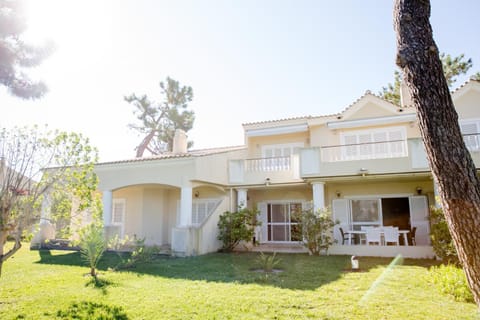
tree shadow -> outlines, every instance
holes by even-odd
[[[54,252],[58,254],[52,254],[52,251],[48,249],[38,249],[40,260],[35,263],[45,264],[62,265],[85,267],[88,267],[86,263],[83,260],[79,251],[73,250],[69,251],[65,250],[57,251]],[[105,271],[112,267],[116,266],[122,261],[120,256],[113,252],[106,252],[100,261],[96,269]]]
[[[82,301],[78,303],[73,303],[65,310],[58,310],[55,316],[55,319],[71,319],[88,320],[92,319],[113,320],[127,320],[129,319],[122,307],[112,306],[105,304],[86,301]]]
[[[248,252],[246,253],[213,253],[195,257],[178,258],[165,256],[158,256],[151,261],[138,264],[132,268],[118,270],[117,272],[129,272],[136,273],[140,276],[144,274],[167,278],[214,282],[248,284],[252,283],[289,289],[308,290],[314,290],[324,285],[337,280],[352,270],[350,256],[309,256],[305,254],[276,254],[281,261],[275,268],[284,270],[283,272],[272,274],[263,274],[252,270],[260,267],[257,261],[259,253]],[[78,252],[68,254],[56,255],[41,254],[39,263],[84,266]],[[360,257],[360,274],[374,268],[387,266],[392,262],[392,258],[382,258]],[[118,266],[122,260],[116,253],[107,252],[99,263],[99,270],[105,270]],[[421,260],[405,259],[401,264],[428,267],[439,263],[433,260]]]
[[[85,286],[87,287],[91,286],[92,288],[97,289],[101,291],[103,295],[107,295],[108,294],[108,290],[107,290],[109,286],[115,285],[117,284],[109,280],[99,277],[94,277],[90,276],[88,281],[86,282]]]

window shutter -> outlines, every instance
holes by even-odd
[[[426,196],[410,196],[409,199],[410,211],[411,227],[417,227],[416,234],[415,236],[417,245],[429,245],[430,241],[429,232],[430,234],[429,225],[429,215],[428,202]]]
[[[345,228],[350,226],[350,216],[349,199],[334,199],[332,202],[332,215],[335,222],[339,221],[339,224],[336,224],[334,228],[334,239],[337,240],[337,243],[341,243],[342,239],[339,229],[339,227]]]
[[[259,211],[259,213],[258,217],[260,222],[261,222],[259,235],[257,235],[257,239],[260,243],[264,243],[267,242],[268,238],[267,227],[267,204],[265,203],[258,203],[257,207]]]

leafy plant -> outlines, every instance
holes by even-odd
[[[471,290],[469,289],[464,271],[460,268],[456,266],[448,264],[450,265],[442,265],[430,268],[430,276],[433,282],[440,291],[444,294],[452,296],[456,301],[465,302],[474,302],[473,296]]]
[[[242,241],[251,241],[254,234],[254,227],[260,225],[260,223],[256,218],[259,212],[256,210],[252,210],[245,208],[241,208],[236,212],[231,212],[227,211],[220,215],[218,225],[219,231],[218,240],[222,241],[222,251],[230,252]]]
[[[91,223],[81,231],[79,243],[81,255],[84,260],[90,268],[90,275],[96,279],[97,279],[97,270],[96,270],[98,263],[101,258],[107,247],[103,232],[103,228],[102,224],[98,223]]]
[[[260,254],[257,260],[264,272],[268,272],[269,273],[273,271],[276,265],[277,266],[281,261],[281,259],[276,257],[276,252],[275,252],[271,255],[267,255],[262,252],[260,252]]]
[[[447,224],[442,208],[432,207],[430,211],[430,216],[431,228],[430,235],[433,249],[436,255],[444,261],[448,263],[459,265],[459,261],[456,249]]]
[[[334,242],[332,232],[332,228],[336,223],[332,220],[330,211],[327,207],[319,210],[315,213],[313,209],[302,210],[302,211],[295,213],[295,219],[301,223],[301,230],[296,231],[302,234],[296,236],[301,239],[303,237],[302,243],[308,250],[311,255],[318,255],[324,249],[327,253],[329,248]]]
[[[123,259],[121,255],[122,261],[117,267],[117,269],[122,269],[135,267],[137,264],[151,261],[154,259],[155,255],[159,253],[159,248],[156,246],[145,246],[145,238],[141,239],[134,239],[133,244],[134,248],[131,254],[127,259]]]

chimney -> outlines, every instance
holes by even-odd
[[[187,153],[187,137],[186,132],[180,129],[176,129],[174,134],[172,151],[174,154],[178,154]]]
[[[404,80],[401,81],[400,90],[400,103],[402,108],[404,108],[412,106],[412,101],[410,93],[408,88]]]

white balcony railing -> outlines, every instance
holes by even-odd
[[[334,146],[327,146],[321,147],[321,161],[324,162],[350,161],[359,160],[380,159],[404,157],[408,157],[408,151],[407,140],[397,140],[393,141],[378,142],[353,144]]]
[[[283,171],[287,171],[291,169],[291,156],[286,156],[284,157],[261,158],[251,159],[245,159],[245,172],[262,172]]]

